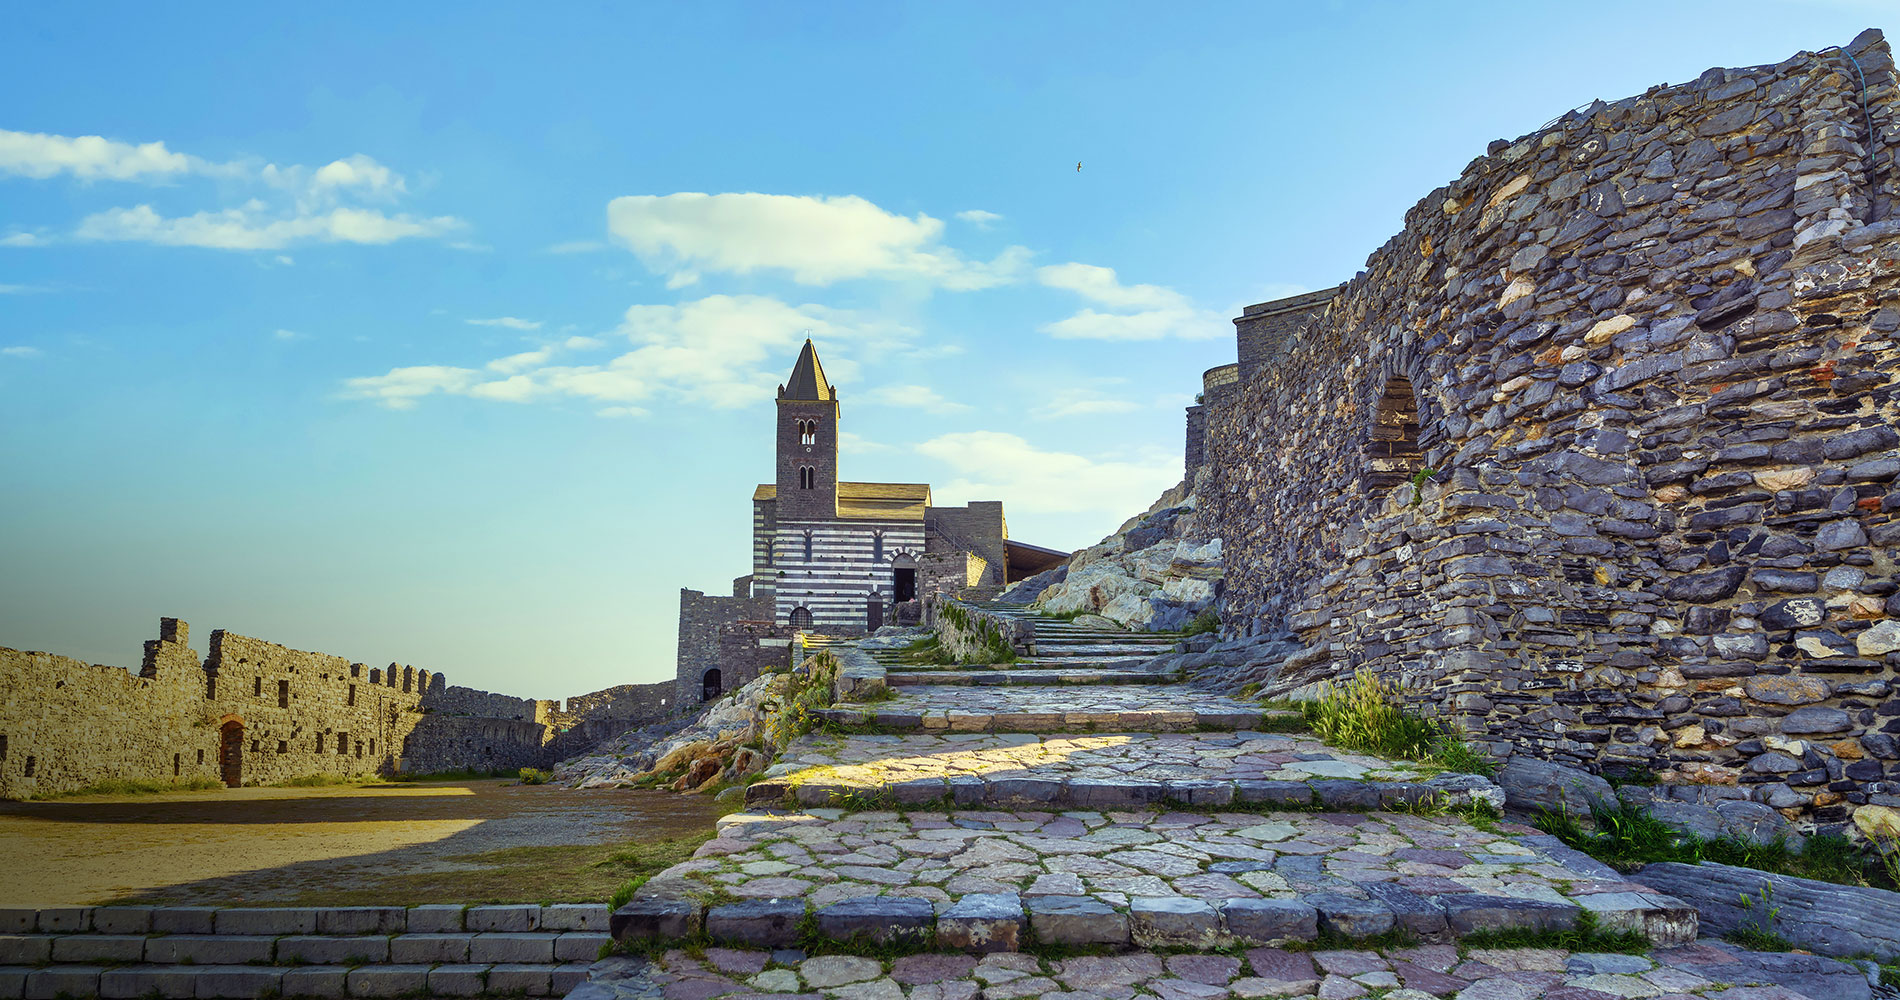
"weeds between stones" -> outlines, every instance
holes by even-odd
[[[1184,637],[1218,632],[1221,623],[1218,613],[1211,609],[1200,611],[1179,633]]]
[[[176,781],[163,781],[144,779],[110,779],[98,782],[73,790],[31,795],[32,800],[47,800],[99,795],[141,795],[185,791],[200,791],[220,789],[225,787],[223,782],[210,778],[184,778]]]
[[[1608,952],[1639,955],[1647,954],[1653,945],[1647,936],[1635,931],[1608,931],[1601,928],[1594,913],[1584,911],[1579,913],[1575,927],[1569,930],[1534,930],[1522,928],[1493,931],[1480,931],[1461,938],[1458,943],[1461,957],[1473,949],[1492,948],[1540,948],[1568,950],[1574,952]]]
[[[1577,817],[1566,810],[1561,812],[1541,811],[1532,823],[1540,830],[1618,870],[1628,872],[1650,863],[1666,861],[1694,864],[1706,861],[1840,884],[1900,890],[1900,878],[1888,870],[1885,854],[1880,859],[1870,858],[1839,835],[1816,835],[1808,838],[1798,854],[1783,836],[1759,843],[1728,837],[1705,839],[1667,825],[1638,804],[1598,802],[1590,808],[1593,831],[1585,829]]]
[[[1345,686],[1323,685],[1319,699],[1301,704],[1307,724],[1326,744],[1382,757],[1415,760],[1450,770],[1489,776],[1496,772],[1496,763],[1468,748],[1461,732],[1438,722],[1405,712],[1399,692],[1363,668]]]
[[[595,864],[596,868],[616,868],[630,871],[631,875],[614,891],[609,900],[610,908],[617,908],[631,899],[637,890],[660,871],[691,858],[695,850],[715,835],[710,832],[649,842],[636,842]]]
[[[1773,885],[1764,879],[1759,897],[1744,893],[1739,893],[1739,902],[1743,910],[1754,915],[1754,923],[1739,926],[1725,936],[1728,940],[1754,951],[1788,952],[1794,949],[1794,944],[1776,931],[1774,926],[1779,914],[1779,907],[1772,905]]]

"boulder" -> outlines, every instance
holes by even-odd
[[[1900,893],[1872,888],[1846,886],[1707,862],[1697,865],[1669,862],[1648,865],[1630,876],[1631,880],[1677,897],[1698,908],[1703,934],[1722,935],[1744,928],[1770,929],[1797,945],[1822,955],[1872,955],[1884,961],[1900,960]]]
[[[1495,781],[1505,790],[1507,804],[1510,808],[1527,812],[1547,811],[1586,815],[1594,802],[1615,803],[1614,791],[1605,779],[1583,770],[1524,756],[1513,756],[1503,763]]]

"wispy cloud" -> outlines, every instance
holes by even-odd
[[[20,231],[15,231],[0,237],[0,246],[11,247],[31,247],[44,245],[47,241],[43,236],[32,232]]]
[[[1039,419],[1054,419],[1131,412],[1141,409],[1140,404],[1104,389],[1125,383],[1126,379],[1104,379],[1094,385],[1059,388],[1046,393],[1039,404],[1030,409],[1030,416]]]
[[[36,347],[20,345],[0,347],[0,356],[16,358],[35,358],[43,355],[43,351]]]
[[[995,223],[1003,219],[1003,215],[979,209],[970,209],[955,213],[956,218],[974,225],[981,229],[987,230]]]
[[[1031,253],[1023,247],[1010,247],[990,262],[970,261],[942,243],[943,222],[924,214],[908,217],[888,212],[860,196],[821,197],[746,193],[711,194],[684,192],[661,196],[644,195],[615,198],[608,206],[608,229],[613,238],[633,251],[650,269],[669,276],[669,288],[693,284],[706,271],[744,275],[764,271],[783,272],[800,285],[828,285],[842,280],[867,278],[919,280],[949,290],[983,289],[1016,280],[1026,268]]]
[[[298,243],[384,244],[407,238],[441,236],[463,225],[453,217],[417,218],[406,215],[388,216],[374,209],[338,208],[319,214],[275,218],[261,202],[251,201],[241,208],[168,218],[146,205],[97,213],[82,220],[74,235],[80,240],[145,242],[161,245],[237,250],[276,249]]]
[[[1181,477],[1180,456],[1149,455],[1138,458],[1092,458],[1079,454],[1041,449],[1018,435],[989,431],[948,433],[915,446],[917,452],[945,464],[955,477],[934,491],[940,503],[957,503],[972,499],[1002,498],[1012,512],[1029,513],[1107,512],[1119,515],[1144,508],[1157,494],[1176,483]]]
[[[1220,315],[1195,307],[1184,295],[1163,286],[1149,284],[1123,285],[1112,268],[1076,263],[1043,267],[1037,270],[1037,280],[1046,286],[1069,291],[1116,312],[1103,312],[1087,306],[1070,316],[1042,327],[1043,331],[1060,339],[1150,340],[1174,337],[1185,339],[1209,339],[1229,334]]]
[[[169,150],[162,141],[133,144],[109,140],[97,135],[72,137],[50,134],[20,132],[0,129],[0,172],[41,179],[67,173],[84,180],[145,181],[170,179],[204,168],[203,161]]]
[[[473,325],[493,327],[502,327],[524,331],[538,330],[543,325],[543,321],[523,319],[511,316],[503,316],[492,318],[471,318],[464,321],[469,324]]]
[[[272,333],[272,338],[276,340],[285,342],[308,339],[307,335],[299,332],[287,329],[279,328]]]
[[[16,284],[6,284],[0,283],[0,295],[17,295],[41,293],[51,290],[43,286]]]
[[[935,414],[948,414],[970,411],[972,406],[946,398],[930,387],[912,384],[886,386],[875,388],[863,394],[862,398],[867,402],[878,405],[918,409]]]

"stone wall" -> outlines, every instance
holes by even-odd
[[[1900,408],[1894,377],[1900,365],[1900,225],[1887,219],[1900,189],[1900,99],[1886,42],[1868,31],[1843,52],[1803,53],[1775,66],[1709,71],[1694,82],[1568,113],[1547,129],[1492,148],[1406,214],[1406,227],[1294,333],[1251,334],[1248,315],[1237,321],[1244,378],[1237,392],[1209,403],[1207,457],[1214,478],[1202,506],[1225,543],[1224,629],[1230,637],[1291,628],[1341,674],[1364,665],[1404,682],[1427,709],[1461,722],[1498,751],[1739,787],[1799,822],[1833,828],[1860,802],[1900,803],[1897,560],[1900,555]]]
[[[1242,377],[1251,376],[1264,364],[1281,353],[1286,343],[1303,325],[1321,312],[1338,293],[1339,289],[1324,289],[1249,306],[1243,310],[1243,315],[1234,319],[1238,357],[1237,374]]]
[[[555,759],[557,739],[575,749],[595,730],[605,739],[625,719],[650,720],[659,700],[672,694],[672,681],[584,695],[558,719],[547,710],[555,704],[448,686],[443,675],[402,665],[374,668],[333,655],[303,651],[222,630],[211,632],[208,655],[201,661],[188,644],[189,626],[177,619],[161,619],[160,638],[147,642],[139,673],[46,653],[0,648],[0,799],[73,790],[108,779],[225,780],[220,756],[229,746],[237,756],[236,778],[244,784],[268,784],[314,774],[355,775],[546,766]]]
[[[731,596],[711,595],[685,588],[681,589],[674,698],[677,705],[689,707],[700,704],[706,672],[721,667],[721,632],[728,626],[743,622],[771,623],[775,617],[775,592],[767,590],[753,597],[742,583],[752,578],[744,577],[734,581],[735,594]],[[724,682],[722,670],[722,690],[733,690],[733,685]]]
[[[1007,560],[1007,529],[1001,501],[974,501],[960,507],[927,507],[926,512],[926,553],[972,553],[981,559],[983,564],[982,577],[971,585],[1000,588],[1004,585]]]

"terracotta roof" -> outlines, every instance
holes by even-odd
[[[779,395],[780,399],[821,401],[834,399],[832,388],[826,379],[811,340],[807,339],[795,364],[788,382],[783,386]]]

